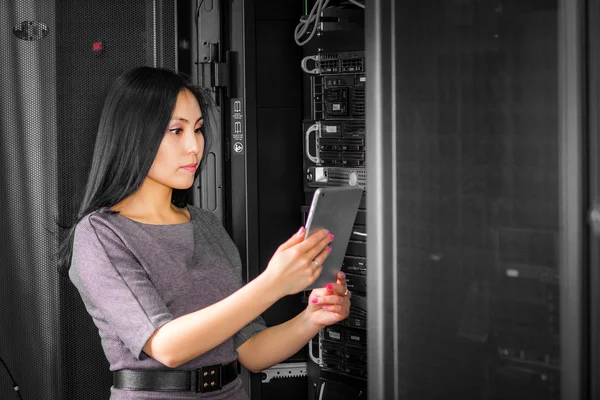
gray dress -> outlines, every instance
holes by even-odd
[[[146,342],[159,327],[176,318],[214,304],[239,289],[243,284],[241,277],[241,261],[237,249],[218,219],[211,213],[188,205],[191,216],[191,222],[171,225],[154,225],[141,223],[103,209],[92,213],[81,220],[75,230],[72,263],[68,276],[77,288],[87,309],[98,329],[104,351],[112,369],[167,370],[165,366],[145,354],[142,350]],[[191,370],[207,365],[224,364],[237,359],[237,348],[252,336],[266,328],[263,318],[258,317],[236,334],[211,350],[176,369]],[[239,378],[219,391],[204,394],[188,392],[172,392],[166,393],[118,390],[111,388],[111,400],[132,399],[247,399]]]

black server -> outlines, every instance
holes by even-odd
[[[319,36],[304,44],[301,67],[305,75],[305,97],[308,103],[305,109],[302,133],[303,141],[303,160],[305,203],[304,212],[308,211],[314,190],[319,187],[338,186],[358,186],[367,191],[366,136],[366,98],[367,76],[364,46],[364,10],[361,3],[346,3],[325,9],[315,23]],[[366,224],[367,214],[365,196],[363,197],[341,270],[346,274],[348,287],[353,292],[350,316],[340,323],[326,328],[309,344],[308,377],[309,399],[367,399],[367,301],[366,284],[367,270],[366,247],[367,239]],[[301,44],[309,39],[298,36],[295,40]],[[315,2],[314,9],[322,6],[322,2]],[[311,31],[308,27],[306,36],[310,37]],[[296,30],[301,31],[302,22]]]

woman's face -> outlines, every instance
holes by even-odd
[[[167,129],[149,172],[147,178],[155,182],[174,189],[188,189],[193,183],[195,173],[203,154],[204,144],[204,137],[200,129],[203,124],[203,117],[198,102],[191,92],[183,89],[178,96],[177,102]]]

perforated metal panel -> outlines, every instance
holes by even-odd
[[[78,209],[90,166],[100,112],[108,88],[117,76],[128,69],[142,65],[176,68],[175,1],[85,1],[65,0],[50,2],[0,0],[0,26],[5,27],[0,34],[0,211],[0,354],[19,384],[24,400],[108,399],[111,379],[97,332],[84,308],[77,292],[67,280],[58,276],[55,259],[58,243],[56,221],[71,223]],[[17,399],[6,371],[0,365],[0,399]]]
[[[22,22],[43,22],[52,30],[55,25],[53,5],[31,1],[11,2],[3,1],[0,6],[0,26],[4,27],[0,36],[0,90],[0,208],[2,212],[0,219],[0,354],[21,386],[24,398],[58,399],[54,382],[58,379],[58,371],[51,367],[60,350],[56,319],[59,312],[58,295],[58,281],[52,261],[58,240],[45,229],[53,229],[53,219],[56,214],[56,82],[51,78],[55,71],[55,36],[50,34],[40,40],[20,40],[13,32],[13,27],[20,26]],[[0,369],[0,398],[10,400],[17,398],[5,370]],[[36,387],[46,387],[45,396],[38,396]]]

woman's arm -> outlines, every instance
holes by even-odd
[[[237,349],[240,363],[246,368],[253,372],[259,372],[289,358],[299,350],[322,329],[326,326],[339,322],[348,316],[350,305],[350,295],[343,296],[346,292],[345,278],[341,275],[337,283],[326,289],[314,289],[309,298],[309,304],[305,310],[292,319],[282,324],[264,330],[248,340]]]
[[[318,255],[323,261],[328,254],[328,246],[332,239],[325,229],[316,233],[304,241],[300,241],[305,231],[301,230],[276,251],[265,271],[255,279],[228,297],[208,307],[172,320],[155,331],[142,349],[145,353],[168,367],[176,367],[195,358],[225,341],[262,313],[283,296],[300,292],[315,281],[322,269],[312,262]]]
[[[280,298],[273,289],[273,283],[263,274],[228,297],[219,302],[198,311],[182,316],[171,321],[159,328],[149,339],[143,349],[146,354],[167,366],[173,368],[193,359],[220,344],[230,337],[276,302]]]
[[[249,370],[256,373],[272,366],[290,357],[298,351],[323,328],[311,322],[309,315],[305,310],[292,319],[279,325],[268,328],[262,331],[248,340],[237,349],[240,363]]]

